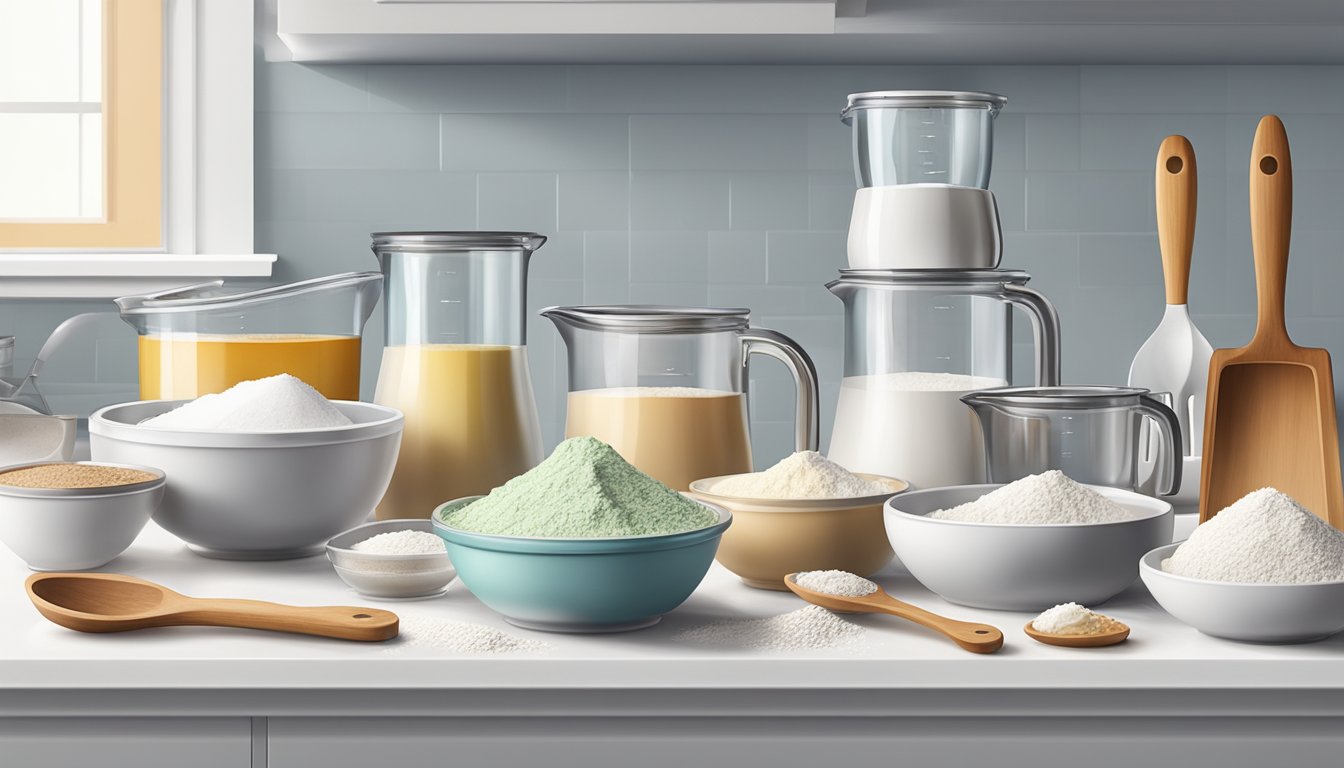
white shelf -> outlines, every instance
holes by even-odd
[[[699,0],[550,0],[528,3],[524,11],[514,1],[420,0],[378,3],[371,0],[265,0],[269,17],[263,23],[268,58],[300,61],[431,62],[502,62],[743,63],[748,62],[1045,63],[1344,63],[1344,4],[1327,0],[1169,0],[1160,3],[1119,0],[731,0],[722,3]]]
[[[216,278],[243,277],[269,277],[277,257],[273,254],[213,254],[191,255],[151,253],[33,253],[0,252],[0,298],[109,298],[163,289]]]

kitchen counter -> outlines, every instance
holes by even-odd
[[[104,765],[178,765],[183,752],[161,749],[165,739],[193,748],[192,766],[388,765],[454,754],[456,764],[625,765],[729,764],[796,765],[906,757],[918,765],[966,765],[975,760],[1044,766],[1069,764],[1071,744],[1112,744],[1115,752],[1087,750],[1090,766],[1131,765],[1137,760],[1245,765],[1337,765],[1344,761],[1344,634],[1316,644],[1277,647],[1239,644],[1206,637],[1168,617],[1138,585],[1103,608],[1134,628],[1130,642],[1108,649],[1065,649],[1039,645],[1021,632],[1030,615],[959,608],[945,603],[899,573],[878,578],[894,595],[955,617],[993,623],[1006,633],[1005,648],[991,657],[970,654],[924,629],[885,616],[850,617],[869,629],[860,643],[839,649],[779,654],[686,645],[673,638],[682,629],[723,618],[776,615],[803,605],[794,595],[750,590],[716,565],[690,601],[655,628],[627,634],[595,636],[550,635],[511,628],[456,583],[444,598],[409,602],[369,602],[344,587],[323,557],[265,564],[201,559],[152,524],[127,553],[104,569],[156,580],[189,595],[256,598],[303,604],[370,604],[400,613],[484,624],[548,642],[548,651],[504,656],[464,656],[405,640],[373,645],[238,630],[179,628],[109,635],[81,635],[48,623],[33,610],[19,584],[29,571],[7,551],[0,554],[0,573],[11,586],[0,593],[5,630],[0,637],[0,753],[33,759],[3,765],[62,765],[97,759]]]

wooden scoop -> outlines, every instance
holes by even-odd
[[[1121,622],[1113,621],[1114,626],[1110,629],[1103,632],[1084,634],[1065,634],[1042,632],[1035,629],[1032,622],[1028,622],[1024,628],[1025,634],[1041,643],[1063,647],[1103,647],[1117,644],[1126,640],[1130,633],[1130,628]]]
[[[53,623],[81,632],[102,633],[171,626],[212,626],[258,629],[363,641],[382,641],[398,636],[399,620],[395,614],[384,610],[343,606],[298,607],[251,600],[190,598],[158,584],[122,574],[82,573],[41,573],[30,576],[25,583],[27,593],[39,612]]]
[[[1268,485],[1282,491],[1339,529],[1344,529],[1344,492],[1341,476],[1331,360],[1326,349],[1300,347],[1290,340],[1285,323],[1285,290],[1290,234],[1292,198],[1292,168],[1286,132],[1278,116],[1263,116],[1255,133],[1250,166],[1250,216],[1257,290],[1258,314],[1256,332],[1249,344],[1239,349],[1216,349],[1210,367],[1200,502],[1201,523],[1248,493]]]
[[[859,613],[884,613],[904,618],[945,635],[967,651],[984,654],[996,652],[1003,645],[1004,637],[1001,631],[991,625],[959,621],[936,614],[891,597],[880,586],[875,593],[858,597],[836,595],[809,590],[797,584],[794,578],[796,574],[790,573],[784,579],[789,589],[810,603],[835,611]]]

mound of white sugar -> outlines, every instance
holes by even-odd
[[[810,605],[789,613],[767,618],[734,620],[711,623],[686,630],[675,636],[676,641],[707,646],[782,652],[831,648],[856,641],[865,633],[864,628],[840,618],[824,608]]]
[[[270,377],[242,382],[218,394],[207,394],[168,412],[144,421],[143,425],[163,428],[221,432],[259,432],[314,429],[351,425],[351,420],[308,384],[288,373]]]
[[[762,499],[823,499],[871,496],[894,492],[888,484],[868,480],[854,474],[815,451],[796,452],[763,472],[733,476],[715,483],[707,489],[711,493],[728,496]]]
[[[1088,634],[1097,631],[1106,618],[1077,603],[1070,602],[1052,607],[1043,612],[1032,621],[1032,627],[1039,632],[1054,634]]]
[[[794,577],[794,582],[805,589],[830,595],[857,597],[869,595],[878,590],[878,584],[850,572],[836,570],[798,572]]]
[[[1290,497],[1273,488],[1263,488],[1245,496],[1199,526],[1162,564],[1163,570],[1180,576],[1215,581],[1249,583],[1309,583],[1344,580],[1344,534],[1307,510]]]
[[[417,617],[403,617],[400,621],[400,635],[405,645],[429,647],[464,654],[497,654],[538,652],[547,650],[552,647],[547,643],[506,633],[484,625]],[[401,646],[391,646],[395,650]]]
[[[445,553],[446,549],[443,539],[433,533],[414,530],[400,530],[378,534],[358,542],[350,547],[354,551],[372,554],[393,555],[402,555],[406,556]]]
[[[1033,525],[1060,524],[1097,524],[1132,519],[1133,515],[1117,504],[1093,490],[1074,481],[1058,470],[1051,470],[1037,475],[1031,475],[992,491],[971,502],[930,513],[929,518],[957,521],[998,524]]]

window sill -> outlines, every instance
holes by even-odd
[[[218,278],[241,277],[262,278],[270,276],[277,257],[273,254],[190,255],[153,253],[11,253],[0,253],[0,298],[72,298],[85,299],[110,298],[163,289]]]

